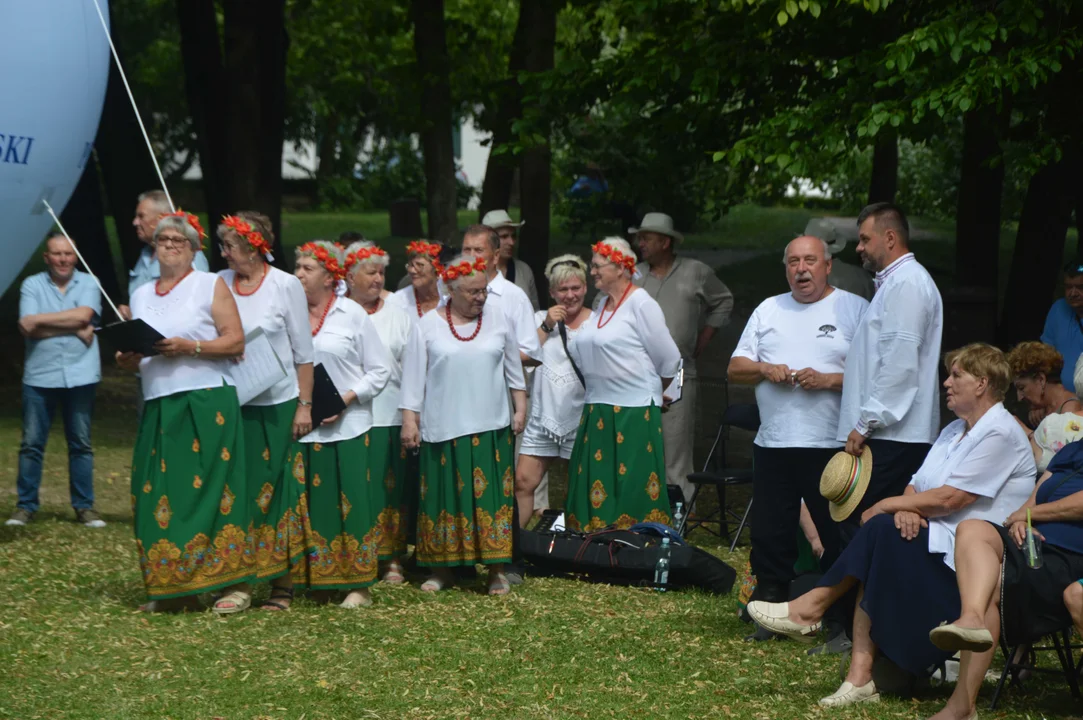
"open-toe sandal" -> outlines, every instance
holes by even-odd
[[[287,600],[291,602],[294,598],[294,590],[291,588],[272,586],[269,598],[261,604],[261,609],[272,611],[285,611],[289,609],[291,605],[277,602],[283,600]]]
[[[234,614],[242,612],[250,607],[251,603],[251,595],[245,592],[239,591],[232,591],[220,598],[213,606],[212,611],[217,614],[222,615]],[[224,603],[232,603],[232,607],[224,607]]]
[[[504,572],[496,573],[490,578],[488,588],[488,594],[491,596],[500,596],[507,595],[510,591],[511,584]]]
[[[438,576],[434,575],[422,583],[419,589],[423,592],[435,593],[447,589],[453,585],[453,580],[446,580]]]

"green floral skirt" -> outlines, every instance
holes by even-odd
[[[152,599],[168,599],[211,591],[255,579],[256,559],[249,488],[246,479],[244,441],[236,392],[231,385],[178,393],[146,402],[133,454],[131,484],[135,534],[147,595]]]
[[[660,409],[655,405],[640,407],[624,407],[601,404],[585,405],[569,465],[568,512],[567,524],[570,529],[590,532],[612,525],[622,528],[641,522],[670,523],[670,510],[665,474],[664,452]]]
[[[311,532],[305,487],[306,480],[302,448],[292,437],[292,425],[297,404],[295,399],[274,406],[242,406],[246,465],[256,547],[256,570],[258,580],[269,580],[283,575],[300,563],[303,555],[311,546]]]
[[[512,468],[513,438],[510,427],[437,443],[423,443],[420,452],[420,476],[416,555],[419,566],[472,566],[478,563],[497,564],[511,562],[514,485],[514,473]]]
[[[378,541],[379,560],[386,560],[403,555],[406,550],[406,528],[403,521],[408,511],[404,504],[404,489],[406,482],[406,453],[401,443],[401,426],[375,427],[370,429],[369,467],[372,475],[376,506],[379,510],[378,519],[379,532]]]
[[[301,443],[302,462],[306,473],[312,548],[292,573],[295,584],[316,589],[357,589],[370,586],[377,581],[378,510],[369,459],[371,438],[367,433],[355,438],[331,443]]]

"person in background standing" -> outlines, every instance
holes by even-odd
[[[1064,297],[1054,302],[1049,311],[1040,340],[1045,344],[1053,346],[1063,357],[1063,367],[1061,377],[1062,385],[1070,392],[1075,393],[1077,389],[1074,384],[1074,373],[1077,362],[1083,350],[1083,263],[1071,262],[1064,267]]]
[[[496,255],[496,269],[510,282],[522,289],[530,301],[534,312],[539,309],[538,293],[533,272],[526,263],[514,257],[514,250],[517,240],[518,229],[526,222],[514,222],[506,210],[493,210],[484,215],[481,224],[491,228],[497,232],[500,240],[500,247]]]
[[[693,471],[693,455],[695,432],[697,385],[696,361],[718,329],[727,323],[733,307],[733,295],[711,268],[701,261],[676,255],[676,244],[683,240],[682,234],[675,230],[672,218],[662,213],[646,213],[639,228],[629,228],[628,232],[635,235],[641,258],[633,282],[644,289],[661,307],[669,333],[680,351],[684,370],[684,382],[680,402],[670,405],[662,417],[666,453],[665,457],[667,482],[681,486],[685,498],[690,498],[694,488],[687,478]]]
[[[844,262],[838,257],[846,248],[847,240],[841,236],[835,224],[826,218],[812,218],[805,227],[804,235],[818,238],[826,244],[831,256],[832,269],[827,281],[833,288],[845,290],[870,302],[875,292],[875,286],[871,274],[864,268]]]
[[[19,329],[26,341],[23,387],[23,435],[19,453],[17,487],[18,495],[17,508],[5,525],[22,526],[30,522],[38,508],[44,451],[57,405],[61,408],[68,448],[70,494],[77,521],[88,527],[103,528],[105,523],[94,509],[93,454],[91,443],[91,419],[97,385],[101,377],[98,344],[93,331],[101,310],[100,291],[91,276],[75,269],[77,257],[68,239],[63,234],[53,234],[46,240],[44,258],[47,270],[25,278],[20,290]]]

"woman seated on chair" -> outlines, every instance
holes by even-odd
[[[1034,431],[1020,420],[1031,442],[1039,472],[1044,472],[1055,454],[1067,444],[1083,438],[1083,405],[1075,395],[1064,387],[1060,381],[1064,359],[1054,347],[1040,342],[1025,342],[1017,345],[1008,354],[1018,399],[1027,403],[1032,408],[1028,416]],[[1080,382],[1075,387],[1083,388],[1083,375],[1076,366]]]
[[[975,343],[948,354],[944,362],[950,373],[946,381],[948,407],[960,417],[943,430],[902,496],[886,498],[864,512],[862,528],[815,589],[788,603],[751,602],[748,613],[763,628],[799,639],[812,640],[827,609],[853,587],[859,588],[852,633],[852,661],[846,680],[835,693],[822,699],[819,704],[838,707],[879,698],[872,676],[873,659],[878,650],[906,671],[919,675],[951,656],[923,639],[925,634],[958,611],[960,601],[955,582],[953,546],[956,526],[966,518],[999,519],[1023,501],[1033,488],[1034,461],[1023,431],[1001,403],[1010,383],[1009,365],[1000,349]],[[870,452],[859,459],[841,453],[829,463],[821,489],[844,515],[856,508],[868,484]],[[852,464],[841,476],[841,493],[827,486],[841,463]]]
[[[1030,641],[1069,626],[1083,605],[1083,589],[1078,580],[1083,577],[1083,441],[1068,444],[1054,458],[1028,500],[1005,519],[969,520],[958,526],[955,553],[961,610],[957,621],[931,630],[930,640],[945,652],[963,651],[958,684],[944,709],[934,717],[939,720],[972,718],[983,677],[993,658],[1002,622],[1008,647]],[[1028,511],[1041,550],[1041,568],[1029,568],[1025,548]]]

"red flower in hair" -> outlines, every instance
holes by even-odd
[[[308,255],[314,259],[337,280],[344,280],[346,275],[346,270],[340,266],[336,258],[331,255],[325,247],[317,245],[312,241],[301,246],[298,251],[301,255]]]
[[[624,268],[630,273],[634,273],[635,263],[635,259],[633,255],[625,255],[621,251],[602,242],[597,242],[591,248],[593,253],[605,258],[614,264]]]
[[[271,254],[271,247],[262,234],[254,230],[251,224],[238,216],[230,216],[228,215],[223,217],[222,224],[233,231],[259,253],[266,256]]]
[[[486,269],[486,263],[480,258],[476,258],[472,264],[468,261],[464,260],[451,267],[440,271],[441,277],[446,284],[460,278],[468,277],[480,272],[484,273]]]
[[[198,217],[194,214],[187,213],[178,207],[175,212],[167,213],[164,217],[178,217],[186,220],[191,227],[196,231],[198,236],[201,240],[206,238],[207,236],[200,223]]]
[[[378,247],[375,246],[371,247],[365,247],[361,248],[347,256],[345,262],[346,271],[349,272],[354,265],[365,261],[373,257],[383,257],[387,255],[385,251]]]

